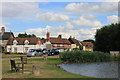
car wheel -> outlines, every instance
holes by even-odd
[[[36,54],[33,56],[38,56]]]

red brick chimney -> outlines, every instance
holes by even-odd
[[[1,34],[3,35],[5,31],[5,27],[1,27]]]
[[[51,33],[47,32],[46,37],[47,41],[48,40],[50,39],[50,34]]]
[[[59,35],[58,38],[62,38],[62,35]]]

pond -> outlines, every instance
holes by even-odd
[[[118,62],[100,62],[96,63],[89,63],[75,64],[61,64],[61,67],[65,70],[69,72],[82,75],[94,77],[99,78],[118,78]]]

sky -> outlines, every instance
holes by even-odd
[[[5,26],[7,32],[8,31],[12,31],[15,35],[16,37],[19,33],[23,33],[25,32],[29,34],[34,34],[41,38],[43,37],[45,38],[47,30],[49,33],[50,31],[50,35],[56,37],[60,34],[65,38],[69,38],[71,36],[81,41],[87,39],[93,39],[97,29],[99,29],[104,26],[106,25],[110,25],[112,23],[117,23],[118,21],[118,2],[3,2],[1,3],[0,4],[1,8],[0,9],[1,13],[0,14],[0,21],[3,23],[0,23],[1,26]]]

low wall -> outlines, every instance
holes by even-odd
[[[110,54],[113,56],[120,56],[120,51],[110,51]]]

